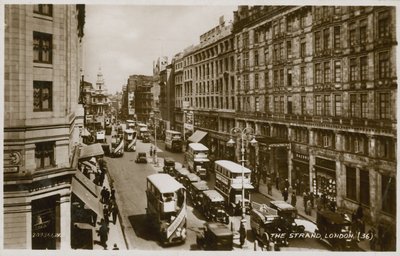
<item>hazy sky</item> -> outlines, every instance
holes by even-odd
[[[233,11],[237,10],[237,6],[172,6],[127,5],[86,5],[86,17],[84,43],[84,70],[85,80],[94,84],[100,66],[102,71],[108,91],[112,93],[122,90],[122,86],[126,84],[129,75],[137,74],[152,75],[152,62],[162,55],[168,56],[169,63],[175,54],[189,46],[198,44],[200,35],[218,25],[220,16],[224,15],[226,26],[233,18]]]

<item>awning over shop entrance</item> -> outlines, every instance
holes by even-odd
[[[289,146],[289,141],[281,138],[269,137],[260,136],[256,136],[256,138],[255,138],[260,145],[261,146],[266,146],[270,149],[271,148],[288,148]]]
[[[95,184],[88,179],[81,173],[78,170],[72,180],[72,192],[84,202],[87,206],[89,208],[95,212],[96,214],[102,218],[103,214],[102,206],[99,200],[97,188]]]
[[[201,141],[207,134],[208,133],[203,131],[197,130],[193,135],[188,138],[188,141],[192,143],[197,143]]]
[[[99,142],[95,144],[93,144],[85,146],[81,149],[81,153],[79,157],[79,159],[89,158],[99,156],[103,156],[104,154],[104,152]]]

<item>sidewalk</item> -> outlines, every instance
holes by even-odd
[[[112,216],[110,216],[110,221],[108,227],[109,227],[109,231],[107,243],[107,250],[112,250],[115,243],[119,249],[120,250],[127,250],[128,248],[127,243],[126,243],[122,229],[120,212],[118,212],[118,215],[117,220],[115,224],[112,223]],[[104,186],[110,190],[111,190],[110,183],[110,177],[108,172],[107,170],[103,186]],[[96,242],[93,245],[93,250],[104,250],[103,246]],[[97,232],[94,232],[93,237],[94,241],[100,241],[100,237],[97,234]],[[99,230],[100,226],[98,223],[101,221],[98,218],[97,223],[95,230]],[[118,193],[117,191],[115,192],[116,202],[118,202]]]
[[[303,196],[297,196],[297,201],[296,206],[298,213],[299,216],[316,224],[316,207],[311,211],[311,215],[307,215],[305,212],[303,201]],[[265,196],[272,200],[283,200],[283,197],[280,191],[274,186],[272,188],[272,195],[269,195],[268,192],[267,184],[266,184],[261,181],[259,187],[259,192]],[[369,243],[369,240],[361,240],[358,244],[359,247],[364,251],[371,251]],[[367,231],[371,228],[366,222],[365,226],[365,230]],[[289,203],[290,201],[290,195],[288,201]]]

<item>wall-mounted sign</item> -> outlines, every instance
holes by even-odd
[[[13,151],[5,150],[4,153],[3,159],[4,169],[4,173],[14,173],[19,171],[19,167],[22,163],[22,156],[21,151]]]

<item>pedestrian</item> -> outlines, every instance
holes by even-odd
[[[110,194],[110,192],[107,187],[105,193],[104,202],[105,204],[109,204]]]
[[[297,196],[295,190],[291,195],[291,205],[294,207],[296,207],[297,200]]]
[[[104,249],[107,249],[107,244],[109,229],[107,225],[101,225],[98,231],[98,235],[100,236],[100,242]]]
[[[306,207],[306,213],[307,215],[311,215],[311,200],[307,200]]]
[[[271,195],[272,195],[272,181],[268,181],[267,186],[268,190],[268,194]]]
[[[283,190],[282,194],[285,202],[288,200],[288,189],[285,187]]]
[[[99,186],[103,186],[105,178],[105,171],[101,169],[100,168],[100,172],[98,180],[99,182]]]
[[[323,209],[322,201],[320,196],[317,194],[316,197],[317,210],[319,211]]]
[[[304,210],[306,211],[307,206],[308,196],[307,192],[303,192],[303,202]]]
[[[115,225],[116,223],[118,211],[117,205],[114,203],[111,209],[111,211],[113,219],[113,224]]]
[[[240,245],[242,249],[246,238],[246,230],[244,224],[244,220],[241,220],[240,229],[239,228],[240,240]]]
[[[107,224],[109,223],[109,211],[107,205],[104,205],[103,210],[103,214],[106,225]]]
[[[290,185],[289,181],[287,180],[289,179],[285,179],[285,183],[284,184],[285,188],[287,188],[288,189]]]
[[[150,146],[150,156],[154,155],[153,154],[153,148],[151,144]]]
[[[111,191],[110,198],[111,200],[115,200],[115,191],[114,187],[111,187]]]
[[[115,242],[112,250],[119,250],[119,249],[116,243]]]
[[[314,193],[311,191],[309,194],[309,198],[311,205],[311,209],[314,209]]]
[[[299,193],[303,193],[304,191],[304,182],[302,179],[299,185]]]
[[[101,203],[103,203],[105,202],[105,198],[106,188],[104,185],[103,187],[100,194],[101,194],[101,201],[100,199]]]

